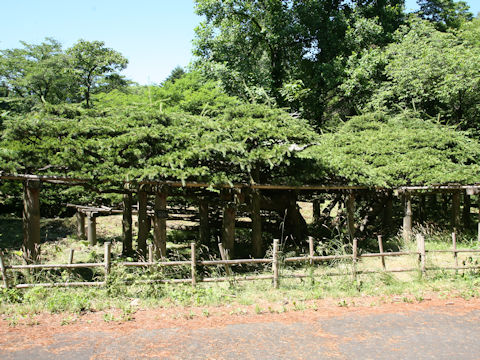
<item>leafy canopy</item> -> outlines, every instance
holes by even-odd
[[[479,182],[480,164],[480,145],[476,140],[469,138],[468,134],[440,124],[420,119],[417,114],[407,112],[394,116],[379,112],[354,117],[339,128],[337,132],[324,135],[321,140],[321,144],[305,150],[301,157],[318,159],[327,169],[333,170],[333,175],[342,177],[352,184],[393,187],[408,185],[459,183],[470,184]]]

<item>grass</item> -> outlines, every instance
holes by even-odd
[[[409,273],[389,273],[381,272],[382,267],[380,258],[362,258],[357,265],[358,270],[380,270],[378,274],[365,274],[353,279],[351,263],[344,261],[329,262],[313,266],[282,266],[281,275],[302,273],[309,275],[303,279],[281,278],[280,289],[274,290],[270,280],[221,283],[200,283],[194,288],[188,284],[141,284],[137,282],[127,286],[124,280],[155,279],[178,277],[189,277],[189,268],[145,269],[128,269],[114,266],[107,286],[98,288],[35,288],[23,290],[9,289],[0,289],[0,312],[13,326],[25,317],[34,326],[36,314],[44,312],[53,313],[65,313],[62,323],[68,324],[75,321],[77,314],[105,310],[104,321],[130,321],[138,308],[204,307],[198,315],[189,312],[188,316],[210,316],[209,306],[231,306],[235,314],[242,315],[245,311],[241,306],[253,306],[257,313],[274,313],[305,310],[313,299],[334,299],[339,307],[353,306],[356,300],[348,300],[357,297],[396,297],[402,302],[422,301],[430,293],[434,292],[443,296],[460,296],[466,299],[479,296],[480,274],[477,270],[453,271],[430,271],[422,278],[417,270]],[[45,221],[41,223],[49,229],[42,245],[42,263],[66,263],[70,249],[75,249],[75,262],[103,262],[103,241],[112,241],[113,262],[120,259],[121,245],[118,236],[109,220],[118,221],[117,217],[99,218],[99,245],[92,247],[85,241],[76,239],[71,235],[73,224],[72,219]],[[21,263],[18,245],[17,222],[3,218],[0,222],[1,229],[0,244],[9,250],[7,263]],[[49,281],[95,280],[103,278],[103,270],[99,269],[88,273],[65,271],[40,271],[31,275],[38,280]],[[425,235],[427,250],[439,250],[451,248],[451,239],[449,234],[430,228],[416,228]],[[387,268],[418,268],[418,255],[385,258]],[[450,266],[454,264],[453,253],[427,253],[427,266],[445,265]],[[472,236],[458,236],[457,248],[478,248]],[[477,264],[479,258],[477,254],[459,253],[459,264]],[[416,250],[416,243],[401,244],[399,238],[389,239],[403,250]],[[188,256],[188,250],[177,244],[169,244],[170,249],[176,251],[177,257]],[[223,267],[212,267],[212,271],[206,275],[223,275]],[[270,267],[258,268],[255,273],[270,273]],[[16,281],[22,281],[25,274],[18,272]],[[333,272],[339,276],[326,276]]]

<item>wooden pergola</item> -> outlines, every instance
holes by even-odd
[[[355,209],[355,195],[362,191],[387,191],[392,194],[402,197],[404,206],[403,235],[408,241],[412,234],[412,196],[430,193],[452,193],[452,228],[458,228],[460,221],[460,211],[461,195],[464,194],[464,211],[470,211],[470,196],[480,194],[480,184],[464,185],[457,184],[422,186],[405,186],[393,189],[355,185],[307,185],[299,186],[293,185],[253,184],[230,184],[212,185],[207,183],[164,181],[140,181],[136,182],[124,182],[124,187],[101,192],[123,193],[123,209],[116,209],[76,205],[77,213],[78,235],[85,238],[85,218],[87,218],[87,237],[93,245],[96,241],[95,218],[102,213],[121,213],[123,217],[122,221],[124,253],[132,253],[132,230],[133,194],[137,193],[138,203],[138,247],[140,255],[145,256],[147,238],[152,225],[156,258],[164,257],[166,253],[167,228],[166,223],[168,217],[167,204],[170,189],[200,189],[205,190],[213,187],[220,190],[223,216],[222,225],[222,243],[226,250],[234,251],[236,208],[238,203],[245,203],[245,197],[249,197],[252,235],[252,252],[255,257],[261,256],[263,251],[262,236],[261,201],[260,192],[268,190],[302,192],[340,192],[346,195],[345,202],[349,235],[352,242],[355,235],[354,213]],[[87,186],[91,184],[91,180],[58,176],[21,174],[0,174],[0,180],[22,181],[24,185],[23,210],[23,243],[26,259],[37,259],[36,249],[40,241],[40,183],[59,184],[73,186]],[[199,231],[199,240],[204,243],[209,237],[209,207],[208,198],[200,195],[198,199]],[[385,205],[384,212],[391,215],[394,200],[390,200]],[[154,195],[154,205],[151,211],[147,211],[148,195]],[[479,242],[480,240],[480,222],[479,224]]]

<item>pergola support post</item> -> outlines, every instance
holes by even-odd
[[[260,195],[258,190],[254,189],[251,195],[252,231],[252,250],[254,258],[259,258],[263,256],[262,228],[262,222],[260,210]]]
[[[23,211],[23,256],[27,263],[36,263],[39,257],[40,235],[40,203],[39,199],[40,193],[40,188],[41,184],[40,181],[34,181],[28,180],[24,182]]]
[[[453,231],[457,231],[459,227],[460,223],[460,195],[461,195],[460,191],[457,190],[453,192],[452,197],[451,221],[451,226]]]
[[[347,216],[348,231],[349,233],[350,242],[354,242],[353,241],[355,234],[355,220],[354,216],[355,212],[355,195],[353,192],[349,192],[347,196],[346,204]]]
[[[412,210],[411,193],[406,191],[403,198],[404,202],[404,208],[403,229],[403,239],[407,242],[411,241],[412,231],[412,214],[413,216]]]
[[[167,211],[167,194],[165,190],[161,192],[155,192],[154,215],[154,222],[154,235],[155,255],[157,259],[166,256],[167,227],[166,221],[168,216]]]
[[[199,221],[200,225],[199,230],[199,234],[200,244],[204,244],[208,243],[210,238],[209,217],[209,207],[208,200],[205,198],[201,198],[199,202]]]
[[[97,241],[96,226],[96,218],[94,213],[88,213],[87,216],[87,237],[90,245],[92,246],[96,245]]]
[[[123,194],[123,203],[122,226],[123,241],[122,254],[125,256],[130,256],[133,252],[133,247],[132,242],[133,238],[132,217],[132,207],[133,203],[132,198],[132,194],[129,192]]]
[[[76,214],[77,226],[77,237],[80,239],[84,239],[86,238],[85,225],[85,215],[82,211],[78,210],[77,210]]]
[[[147,243],[146,243],[149,231],[149,219],[147,216],[147,203],[148,199],[147,192],[141,187],[138,192],[138,231],[137,246],[137,250],[141,258],[146,258],[147,254]]]

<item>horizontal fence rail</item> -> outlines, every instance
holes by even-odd
[[[191,268],[191,277],[182,279],[159,279],[137,280],[126,280],[125,284],[138,283],[168,283],[172,284],[179,283],[191,283],[194,287],[197,282],[209,283],[235,281],[272,280],[274,287],[278,287],[280,278],[303,278],[312,277],[312,274],[280,274],[280,264],[295,263],[308,263],[312,265],[319,262],[339,260],[347,260],[352,266],[352,273],[354,277],[361,274],[372,274],[385,272],[394,273],[419,271],[423,275],[426,271],[441,270],[459,270],[480,269],[480,265],[458,265],[458,253],[480,253],[480,249],[456,249],[456,234],[452,233],[452,239],[453,249],[431,250],[426,250],[424,236],[417,235],[417,251],[384,252],[383,248],[382,237],[378,236],[379,247],[380,253],[359,253],[357,240],[353,238],[352,249],[352,254],[316,256],[315,254],[313,238],[309,237],[309,254],[305,256],[291,257],[281,259],[278,240],[274,240],[272,257],[259,259],[228,259],[228,255],[220,243],[219,247],[222,260],[197,260],[195,243],[191,243],[191,259],[178,261],[153,260],[153,245],[149,244],[149,261],[129,262],[111,262],[111,243],[104,243],[104,262],[98,263],[73,263],[73,250],[70,249],[69,264],[37,264],[11,265],[5,264],[3,257],[0,253],[0,269],[2,276],[2,288],[14,287],[19,289],[37,287],[65,287],[88,286],[105,286],[108,282],[108,277],[112,266],[135,267],[168,267],[183,266]],[[17,284],[10,286],[7,270],[13,271],[43,269],[61,269],[92,268],[97,267],[104,268],[105,281],[83,282],[79,281],[27,284]],[[272,264],[272,275],[247,275],[233,274],[230,267],[245,264]],[[410,256],[418,256],[418,267],[394,269],[386,267],[385,257]],[[426,266],[426,255],[435,253],[452,253],[456,266]],[[224,265],[226,276],[220,277],[200,278],[197,274],[197,266],[217,266]],[[382,270],[358,270],[356,264],[363,258],[371,258],[380,256],[382,263]],[[332,272],[321,275],[326,276],[343,276],[347,273]]]

